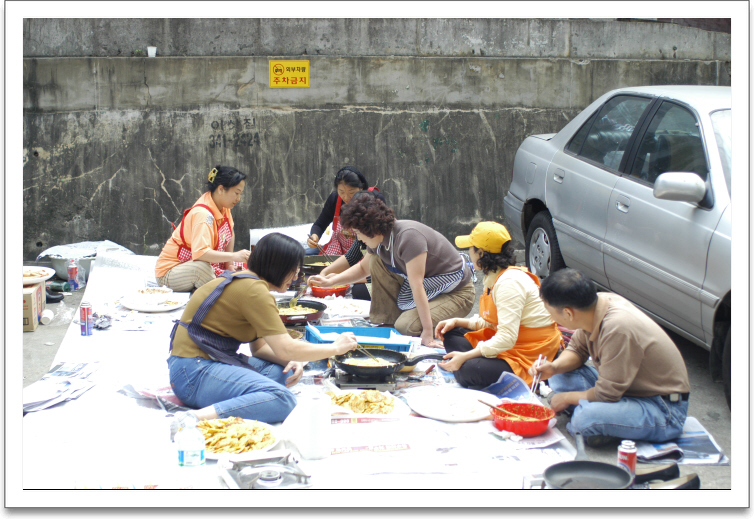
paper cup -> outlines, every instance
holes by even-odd
[[[53,319],[54,317],[54,313],[53,311],[49,309],[45,309],[42,313],[41,315],[40,322],[45,325],[49,324]]]
[[[156,55],[156,47],[154,46],[149,46],[147,47],[148,57],[155,57]]]

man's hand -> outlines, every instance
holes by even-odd
[[[546,361],[537,367],[536,363],[531,366],[528,371],[529,375],[535,378],[538,372],[541,373],[541,380],[546,380],[548,379],[557,373],[556,369],[552,362]]]
[[[439,363],[440,367],[446,370],[451,372],[456,371],[464,364],[466,360],[466,355],[462,352],[454,351],[450,352],[443,357],[445,359],[451,359],[447,361]]]
[[[292,371],[291,375],[286,379],[286,387],[291,387],[300,381],[303,373],[303,364],[300,362],[290,361],[286,366],[282,373],[287,373],[290,371]]]
[[[435,334],[439,340],[444,340],[444,334],[449,331],[456,327],[456,318],[444,320],[439,322],[435,329]]]

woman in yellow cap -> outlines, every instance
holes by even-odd
[[[190,291],[200,287],[214,279],[226,270],[241,270],[251,254],[245,249],[234,252],[235,239],[234,226],[231,210],[240,201],[245,185],[246,175],[233,167],[218,165],[210,171],[207,177],[207,190],[190,209],[185,210],[181,222],[163,248],[156,262],[155,275],[157,283],[177,291]]]
[[[483,291],[479,305],[479,315],[468,319],[454,318],[439,322],[435,331],[436,336],[444,340],[447,360],[439,365],[444,369],[454,372],[455,378],[463,387],[484,388],[498,381],[503,372],[512,372],[531,385],[532,378],[527,371],[540,355],[551,362],[561,347],[561,334],[545,308],[539,294],[540,280],[525,268],[515,266],[515,255],[510,235],[504,226],[495,222],[480,222],[469,235],[456,237],[456,247],[467,248],[475,269],[484,272]]]

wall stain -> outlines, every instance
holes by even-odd
[[[419,124],[419,128],[424,132],[427,132],[428,130],[429,122],[428,120],[424,120]]]

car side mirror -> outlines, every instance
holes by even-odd
[[[704,181],[695,173],[683,172],[667,172],[658,176],[655,181],[653,191],[654,197],[660,199],[682,201],[693,203],[699,203],[705,198],[706,188]]]

